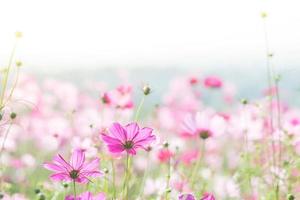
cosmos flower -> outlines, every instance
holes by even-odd
[[[194,196],[195,195],[189,194],[181,194],[178,199],[179,200],[196,200]]]
[[[183,129],[188,133],[192,135],[199,135],[201,139],[206,139],[212,136],[213,134],[213,133],[210,126],[210,119],[205,113],[201,113],[197,112],[195,116],[191,115],[188,115],[185,119],[183,123]]]
[[[209,193],[205,193],[201,199],[202,200],[215,200],[215,199],[214,195]]]
[[[163,149],[159,150],[159,151],[157,155],[158,158],[161,163],[165,163],[169,161],[171,157],[175,156],[173,155],[175,154],[168,149]]]
[[[102,172],[99,171],[99,158],[96,158],[90,162],[85,162],[85,154],[83,150],[79,149],[77,149],[72,153],[71,158],[69,163],[60,155],[55,156],[52,163],[45,163],[43,166],[47,169],[56,173],[50,175],[50,179],[54,181],[74,181],[80,183],[86,183],[89,181],[89,177],[98,177],[102,175]]]
[[[92,193],[88,192],[84,192],[75,199],[74,196],[70,195],[66,196],[65,200],[104,200],[106,199],[104,194],[103,193],[99,193],[98,195],[93,196]]]
[[[204,81],[204,86],[208,88],[221,88],[223,84],[222,80],[220,78],[213,76],[209,76],[205,78]]]
[[[103,141],[107,144],[108,148],[111,153],[120,153],[125,151],[130,154],[135,155],[137,149],[141,148],[145,150],[147,149],[148,145],[156,139],[155,135],[152,135],[152,133],[153,129],[147,127],[143,128],[139,128],[138,124],[136,123],[131,123],[125,126],[123,126],[118,123],[113,123],[111,127],[109,129],[108,134],[101,134],[102,136]]]

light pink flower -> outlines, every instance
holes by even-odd
[[[66,196],[65,200],[101,200],[105,200],[106,198],[104,194],[103,193],[99,193],[98,195],[93,196],[92,193],[88,192],[85,192],[83,193],[77,197],[76,198],[76,199],[72,195]]]
[[[181,194],[178,199],[179,200],[195,200],[197,199],[193,196],[195,195],[189,194]]]
[[[175,154],[168,149],[162,149],[158,152],[157,156],[160,162],[165,163],[169,161],[171,157],[175,156],[173,155]]]
[[[103,141],[107,144],[108,148],[111,153],[120,153],[125,151],[130,154],[135,155],[137,149],[141,148],[145,150],[147,149],[148,145],[156,139],[155,135],[152,135],[152,133],[153,129],[147,127],[143,128],[139,128],[138,124],[136,123],[131,123],[125,126],[123,126],[118,123],[113,123],[111,127],[109,129],[108,134],[101,134],[102,136]]]
[[[214,195],[209,193],[205,193],[201,199],[202,200],[215,200],[215,199]]]
[[[79,149],[77,149],[72,153],[71,158],[69,163],[60,155],[59,154],[53,158],[53,162],[51,163],[46,163],[45,162],[44,167],[49,170],[55,172],[55,173],[50,176],[50,179],[54,181],[74,181],[80,183],[86,183],[89,181],[89,177],[98,177],[102,175],[102,172],[99,171],[99,158],[96,158],[90,162],[85,162],[85,154],[83,150]]]
[[[205,78],[204,81],[204,85],[208,88],[221,88],[223,84],[222,80],[220,78],[213,76],[209,76]]]

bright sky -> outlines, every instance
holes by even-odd
[[[131,66],[135,67],[144,66],[184,66],[198,67],[213,66],[217,67],[240,66],[253,66],[261,62],[264,58],[264,45],[263,24],[260,15],[261,11],[268,11],[268,27],[270,38],[271,48],[274,52],[276,61],[281,65],[290,65],[299,64],[300,46],[300,0],[294,0],[183,0],[179,1],[175,0],[97,0],[93,1],[85,0],[80,1],[72,0],[1,0],[0,5],[0,66],[5,65],[12,47],[14,38],[14,32],[19,29],[24,35],[19,45],[17,57],[23,60],[26,66],[30,68],[54,69],[79,67],[122,66]]]

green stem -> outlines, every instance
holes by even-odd
[[[2,82],[2,86],[0,100],[0,111],[3,107],[3,104],[6,90],[9,74],[12,64],[13,59],[15,52],[17,44],[17,39],[13,47],[9,60],[7,68],[5,72],[4,78]]]
[[[115,160],[111,159],[112,169],[112,174],[113,188],[113,199],[115,200],[116,198],[116,191],[115,176],[115,170],[114,161]]]
[[[144,173],[141,185],[139,194],[138,198],[139,196],[140,198],[144,195],[143,194],[145,183],[146,177],[147,179],[149,164],[149,152],[147,152],[147,155],[146,160],[147,158],[146,168],[144,172]]]
[[[128,197],[129,193],[128,192],[129,182],[128,184],[129,179],[129,175],[130,161],[130,156],[128,152],[126,155],[126,166],[125,177],[123,185],[123,199],[127,200],[129,199]],[[125,199],[124,197],[125,195]]]
[[[1,147],[0,153],[0,157],[1,171],[4,171],[4,166],[2,160],[2,155],[5,145],[5,143],[7,139],[8,135],[12,125],[12,122],[10,122],[9,126],[6,131],[4,137]],[[3,190],[3,179],[1,176],[1,190]]]
[[[73,181],[73,185],[74,199],[76,200],[76,183],[74,179]]]
[[[203,159],[205,151],[205,140],[203,140],[203,142],[201,146],[201,149],[199,153],[200,158],[199,158],[194,166],[193,170],[192,171],[191,178],[190,176],[191,180],[191,188],[194,189],[195,179],[197,175],[197,173],[199,170],[199,168]]]
[[[171,192],[169,186],[170,188],[170,184],[171,170],[171,158],[169,158],[168,163],[168,167],[167,165],[168,169],[168,172],[166,182],[166,186],[165,199],[168,200],[169,200],[169,193]]]
[[[134,121],[138,121],[138,120],[142,106],[143,106],[145,99],[145,95],[144,95],[141,100],[137,109],[136,113],[135,114]]]

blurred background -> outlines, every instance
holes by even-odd
[[[86,80],[106,81],[114,85],[120,83],[124,78],[138,87],[143,83],[148,83],[154,87],[154,98],[161,96],[169,85],[170,79],[179,75],[196,76],[215,75],[236,85],[238,98],[255,98],[261,95],[267,85],[265,35],[264,29],[267,30],[270,50],[274,55],[272,59],[272,65],[281,76],[280,87],[283,91],[282,99],[290,103],[300,105],[298,95],[300,91],[299,77],[300,73],[300,21],[300,0],[200,0],[192,1],[160,0],[144,1],[140,0],[80,1],[68,0],[60,1],[28,0],[24,1],[12,0],[3,0],[0,4],[0,66],[5,67],[15,40],[14,35],[15,31],[21,31],[24,37],[20,41],[17,48],[16,58],[24,63],[23,72],[35,75],[41,79],[51,77],[71,81],[80,86]],[[266,25],[261,17],[262,12],[267,12]]]

